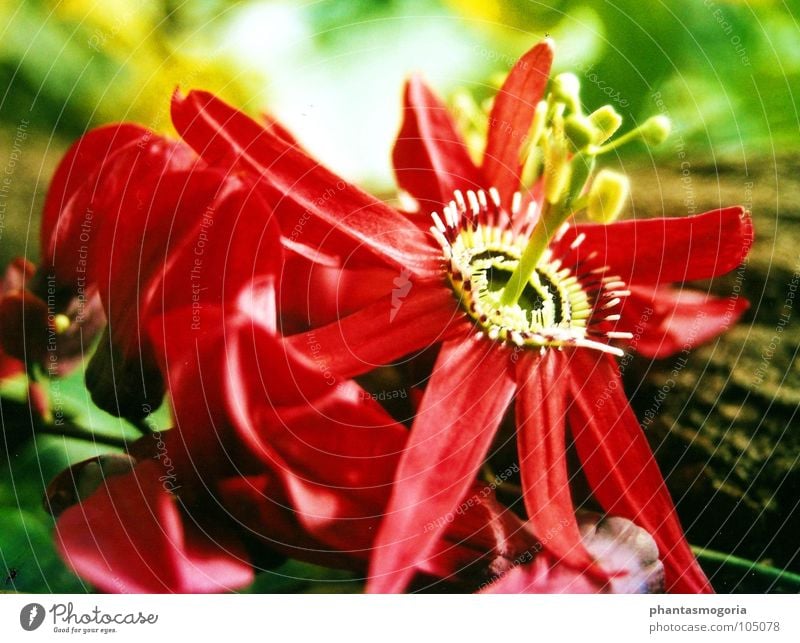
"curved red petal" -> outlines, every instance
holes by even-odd
[[[122,123],[99,127],[89,132],[74,143],[61,160],[52,178],[44,204],[41,231],[41,250],[43,258],[48,256],[56,226],[62,211],[75,193],[90,179],[111,156],[129,144],[145,141],[154,134],[150,131],[136,124]]]
[[[153,258],[152,265],[140,266],[142,288],[141,299],[141,314],[143,319],[182,306],[192,309],[195,326],[203,323],[204,311],[217,306],[229,309],[245,306],[247,297],[259,292],[259,300],[250,302],[248,312],[262,323],[276,328],[276,287],[283,265],[279,229],[270,209],[257,192],[245,183],[230,178],[207,202],[191,196],[175,206],[175,218],[187,217],[193,225],[181,236],[175,230],[175,247],[160,249],[161,255]],[[121,274],[117,279],[111,278],[111,283],[122,283]]]
[[[666,285],[670,283],[709,278],[727,273],[741,264],[749,252],[753,239],[753,225],[749,214],[742,206],[735,206],[686,217],[642,219],[620,221],[606,225],[596,224],[581,224],[569,227],[559,243],[570,244],[581,234],[587,236],[579,250],[582,255],[597,252],[597,261],[610,267],[610,272],[629,284]]]
[[[186,96],[175,95],[172,104],[173,123],[181,135],[203,158],[220,167],[249,169],[260,180],[259,185],[281,223],[283,233],[292,239],[313,246],[324,255],[338,256],[345,265],[374,265],[378,262],[409,270],[415,274],[426,275],[437,270],[439,251],[430,237],[410,222],[404,215],[338,177],[295,146],[207,92],[193,91]]]
[[[313,361],[304,359],[273,334],[243,322],[240,328],[228,331],[224,345],[216,346],[225,353],[225,392],[228,414],[240,437],[278,480],[294,517],[318,541],[347,552],[360,551],[362,558],[373,537],[392,484],[394,471],[407,437],[407,429],[395,421],[357,385],[328,379]]]
[[[87,500],[66,510],[57,521],[56,542],[61,555],[76,572],[104,591],[120,593],[192,593],[229,591],[249,584],[253,578],[253,571],[241,546],[234,540],[222,540],[219,533],[206,533],[190,523],[184,524],[175,498],[165,490],[159,476],[163,473],[156,461],[144,461],[131,474],[108,478],[103,486]]]
[[[58,212],[50,237],[43,252],[46,261],[53,266],[58,281],[77,289],[86,288],[98,278],[97,267],[108,263],[110,243],[118,226],[122,226],[136,236],[125,241],[129,243],[141,242],[141,236],[133,231],[169,225],[173,218],[163,221],[148,218],[150,208],[158,194],[167,193],[174,194],[187,186],[179,180],[173,183],[172,179],[196,165],[196,158],[187,146],[155,136],[130,142],[113,153],[72,194]],[[159,228],[161,237],[166,237],[169,229]],[[204,189],[203,182],[197,181],[194,189]]]
[[[419,202],[421,211],[426,214],[439,209],[453,198],[454,189],[479,189],[483,187],[480,173],[470,158],[463,140],[456,130],[446,107],[417,74],[407,81],[404,94],[404,116],[402,125],[393,149],[392,157],[398,185],[407,191]]]
[[[727,298],[720,298],[694,290],[663,287],[631,286],[631,295],[625,298],[621,310],[621,319],[618,323],[619,330],[627,330],[635,334],[630,346],[644,356],[658,359],[668,357],[682,351],[687,351],[715,338],[730,328],[749,307],[749,302],[737,294]]]
[[[342,269],[322,265],[294,252],[286,252],[282,276],[284,284],[280,289],[280,304],[283,333],[289,335],[332,323],[338,319],[354,313],[378,300],[394,288],[393,282],[398,276],[396,271],[386,268]]]
[[[547,39],[535,46],[517,61],[495,98],[489,121],[486,150],[481,168],[488,185],[497,188],[506,206],[510,205],[512,194],[519,189],[522,168],[521,151],[532,123],[534,112],[544,93],[553,59],[554,47],[551,40]]]
[[[379,593],[395,593],[404,591],[419,565],[429,557],[448,524],[448,520],[470,489],[514,393],[516,386],[509,368],[509,359],[494,343],[476,340],[447,343],[443,346],[413,425],[408,444],[399,462],[394,488],[376,541],[371,563],[368,590]]]
[[[572,374],[572,389],[575,402],[570,408],[569,421],[583,470],[595,496],[608,513],[629,519],[649,532],[657,542],[665,569],[667,590],[680,593],[699,593],[712,592],[711,586],[695,559],[687,542],[668,491],[643,432],[626,398],[616,362],[608,355],[598,355],[588,350],[578,349],[573,353],[569,367]]]
[[[443,285],[417,284],[401,277],[402,283],[395,291],[363,309],[329,325],[285,338],[287,342],[296,350],[306,354],[319,365],[320,369],[345,378],[364,373],[445,340],[470,327],[451,290]]]
[[[594,562],[582,543],[570,491],[566,454],[566,421],[569,392],[569,373],[565,356],[559,351],[549,350],[542,356],[528,351],[517,363],[517,378],[519,390],[516,400],[517,439],[523,496],[531,530],[540,540],[543,546],[559,560],[580,570],[594,569]],[[604,579],[605,574],[595,567],[594,572]]]
[[[516,566],[481,591],[486,594],[574,594],[597,593],[603,592],[603,584],[595,582],[592,578],[566,565],[559,564],[546,556],[539,554],[531,564]]]

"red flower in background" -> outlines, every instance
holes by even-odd
[[[147,329],[148,321],[173,309],[192,308],[194,323],[201,323],[205,310],[224,304],[256,275],[268,273],[273,261],[280,261],[279,239],[269,208],[247,182],[208,166],[184,145],[137,126],[125,124],[95,129],[77,142],[60,163],[46,200],[42,236],[42,253],[58,278],[78,291],[97,291],[108,321],[106,332],[87,370],[87,384],[96,403],[106,411],[138,421],[162,402],[164,385]]]
[[[523,144],[543,95],[552,56],[549,42],[533,48],[514,68],[496,98],[489,120],[487,150],[481,167],[474,165],[440,101],[416,78],[406,90],[406,115],[394,156],[399,183],[417,199],[422,210],[446,208],[429,234],[422,214],[402,214],[340,180],[292,144],[206,93],[194,92],[173,102],[173,122],[181,135],[208,163],[250,172],[285,232],[304,222],[295,244],[314,258],[355,271],[391,270],[408,277],[412,285],[400,303],[390,289],[360,310],[324,327],[288,338],[288,346],[306,352],[312,335],[330,366],[340,377],[353,377],[436,344],[442,345],[400,462],[372,560],[370,588],[375,591],[401,591],[436,547],[444,528],[424,529],[452,510],[465,497],[491,447],[496,428],[513,401],[524,499],[530,530],[540,538],[564,520],[560,537],[546,542],[551,553],[576,567],[602,574],[582,544],[570,494],[566,459],[567,427],[595,496],[607,511],[627,517],[654,535],[666,567],[668,589],[685,592],[710,591],[710,586],[691,553],[652,453],[627,401],[616,365],[608,353],[621,354],[614,342],[640,336],[631,346],[658,358],[715,336],[739,316],[747,305],[672,290],[673,283],[718,276],[738,266],[749,250],[752,232],[748,214],[738,206],[690,217],[638,220],[600,225],[563,221],[582,196],[581,153],[560,162],[569,166],[566,186],[553,201],[547,173],[524,194],[515,197],[523,170]],[[683,325],[688,317],[698,323],[698,331],[687,337]],[[319,195],[336,190],[336,197],[320,203]]]

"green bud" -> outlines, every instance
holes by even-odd
[[[587,214],[591,220],[606,224],[612,222],[618,218],[628,198],[630,190],[630,183],[627,176],[604,168],[596,176],[589,191],[587,201]]]
[[[588,119],[599,133],[597,140],[593,142],[598,145],[603,143],[608,139],[618,130],[622,123],[622,118],[612,105],[605,105],[588,116]]]
[[[581,150],[594,143],[601,134],[588,118],[583,117],[576,114],[572,114],[564,120],[564,132],[567,138],[570,140],[577,150]]]
[[[571,111],[576,113],[580,111],[580,81],[574,74],[567,72],[557,75],[554,79],[552,84],[551,93],[556,100],[565,103]]]
[[[640,134],[643,139],[648,145],[655,146],[659,145],[665,141],[671,132],[671,121],[666,115],[658,115],[650,118],[640,127]]]

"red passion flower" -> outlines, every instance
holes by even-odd
[[[593,171],[601,156],[634,137],[656,145],[668,135],[669,122],[661,115],[610,141],[622,121],[610,106],[584,115],[574,75],[557,76],[545,95],[553,53],[552,42],[544,41],[519,59],[493,101],[483,162],[475,164],[445,107],[417,76],[411,79],[405,91],[405,115],[393,155],[399,184],[418,204],[417,212],[401,213],[343,181],[290,142],[206,93],[192,92],[173,101],[173,122],[183,138],[205,161],[252,174],[285,233],[302,223],[291,243],[313,258],[355,270],[393,269],[400,280],[366,305],[328,325],[285,339],[289,345],[307,352],[311,338],[338,377],[353,377],[435,345],[440,349],[403,452],[372,557],[369,589],[381,592],[402,591],[442,537],[441,519],[464,499],[491,449],[498,425],[510,407],[516,416],[518,454],[527,524],[555,556],[580,569],[600,574],[580,538],[569,485],[566,445],[573,444],[595,499],[610,513],[626,517],[653,534],[665,565],[667,589],[679,592],[710,592],[710,585],[692,555],[649,445],[625,396],[615,359],[625,344],[647,356],[663,357],[716,336],[748,307],[741,299],[722,300],[674,288],[672,284],[718,276],[741,264],[753,240],[750,217],[742,207],[728,207],[695,216],[614,221],[627,201],[627,181],[610,170]],[[564,522],[558,538],[546,538],[547,531]],[[694,333],[685,332],[689,320],[697,327]],[[320,199],[330,189],[335,198]]]

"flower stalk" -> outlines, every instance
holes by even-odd
[[[608,224],[618,217],[629,195],[629,185],[626,177],[605,169],[592,181],[597,156],[618,148],[628,142],[640,138],[650,145],[659,145],[669,136],[671,127],[669,119],[663,115],[652,116],[640,126],[607,143],[621,125],[622,119],[613,106],[605,105],[587,116],[583,114],[579,93],[581,84],[573,74],[561,74],[554,79],[550,93],[537,107],[527,145],[523,149],[525,166],[535,167],[530,161],[538,157],[534,153],[538,145],[541,149],[544,196],[540,217],[531,234],[521,257],[500,296],[500,305],[511,306],[518,302],[554,235],[570,217],[588,207],[591,219]]]

